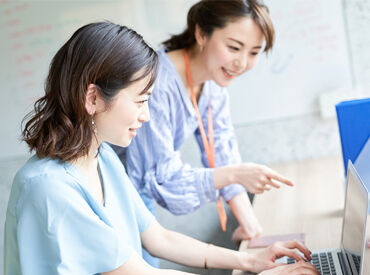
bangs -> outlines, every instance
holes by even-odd
[[[150,63],[143,69],[141,74],[134,78],[130,81],[131,83],[134,82],[138,81],[150,75],[150,78],[147,84],[144,89],[140,92],[140,95],[144,94],[153,86],[157,76],[158,72],[158,59],[153,57]]]
[[[254,7],[254,12],[252,16],[254,20],[260,28],[265,38],[266,43],[263,51],[267,53],[268,52],[273,48],[275,37],[275,32],[272,21],[271,20],[267,6],[263,5],[261,7],[257,6]]]

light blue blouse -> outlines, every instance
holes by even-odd
[[[213,169],[209,168],[207,157],[204,150],[197,120],[194,108],[184,86],[183,82],[174,65],[163,49],[159,53],[160,66],[153,93],[149,100],[149,105],[151,120],[143,125],[130,145],[127,149],[127,170],[129,175],[139,192],[155,199],[159,204],[175,214],[185,214],[195,210],[205,203],[216,200],[219,192],[214,188]],[[198,105],[203,122],[207,132],[208,118],[208,106],[209,102],[212,108],[214,129],[215,165],[217,167],[241,162],[230,114],[228,92],[213,81],[205,81]],[[179,150],[185,141],[194,133],[200,149],[202,161],[204,168],[194,168],[182,162]],[[227,201],[239,193],[246,190],[240,185],[234,184],[220,190],[220,194]]]
[[[152,215],[147,209],[125,172],[124,168],[117,156],[107,144],[101,144],[98,162],[103,184],[105,200],[103,204],[95,199],[89,191],[88,183],[76,167],[69,163],[47,158],[41,160],[34,155],[18,172],[13,183],[6,216],[5,231],[5,275],[18,275],[87,274],[97,274],[115,269],[120,266],[128,260],[133,251],[141,255],[142,251],[140,233],[147,229],[154,219]]]

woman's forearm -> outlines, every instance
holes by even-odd
[[[252,221],[256,220],[256,218],[251,204],[248,196],[246,192],[242,192],[235,196],[230,200],[228,202],[229,206],[240,225],[244,228],[248,228],[251,221],[252,219]]]
[[[240,226],[234,231],[232,238],[233,242],[237,242],[244,239],[249,239],[261,235],[263,230],[254,212],[248,196],[246,192],[242,192],[230,199],[228,203],[234,215],[238,221]]]
[[[204,268],[206,263],[208,268],[236,269],[247,270],[251,267],[252,257],[248,254],[207,244],[199,241],[192,238],[176,232],[167,230],[162,227],[157,223],[153,228],[149,228],[153,232],[143,232],[142,237],[143,243],[146,249],[154,256],[166,259],[170,261],[189,266]],[[151,239],[150,243],[146,241],[146,240],[149,235]],[[157,237],[153,241],[153,236]],[[145,245],[149,243],[149,246]]]
[[[168,231],[168,240],[172,245],[173,252],[169,254],[168,260],[181,264],[191,266],[202,268],[211,268],[234,269],[238,269],[245,270],[249,259],[246,254],[243,259],[241,254],[237,251],[232,250],[211,245],[194,239],[176,232]]]

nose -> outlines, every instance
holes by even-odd
[[[141,108],[140,113],[138,119],[141,122],[146,122],[150,120],[150,114],[149,110],[148,103],[146,102],[142,109]]]
[[[247,55],[243,54],[241,54],[234,60],[233,64],[236,70],[239,71],[243,71],[247,68],[248,64],[248,59]]]

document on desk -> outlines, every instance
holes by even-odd
[[[249,241],[248,246],[248,248],[261,248],[266,247],[278,241],[287,241],[296,240],[303,243],[305,242],[305,233],[290,233],[292,234],[272,235],[259,237],[253,238]]]

